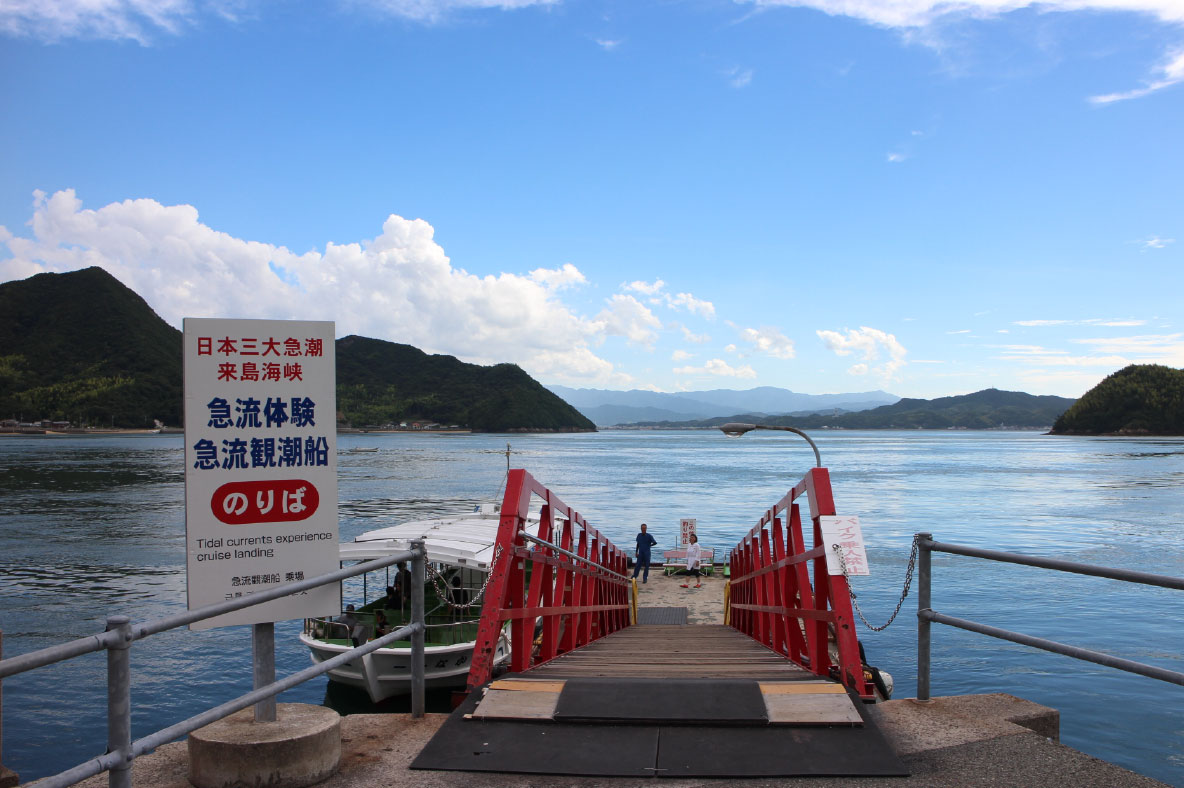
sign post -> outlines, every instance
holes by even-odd
[[[194,609],[338,569],[334,323],[330,322],[185,318],[184,331],[186,511],[188,607]],[[331,585],[226,614],[190,625],[196,629],[333,615],[341,611],[339,587]]]

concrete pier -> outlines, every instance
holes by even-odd
[[[865,788],[906,788],[910,786],[1040,786],[1044,788],[1148,788],[1166,785],[1087,755],[1058,743],[1059,715],[1056,710],[1005,694],[940,697],[926,704],[903,698],[870,707],[887,738],[913,774],[906,778],[841,778],[729,779],[728,785],[759,787],[816,788],[855,785]],[[413,771],[407,767],[447,717],[431,713],[418,720],[406,715],[351,715],[341,720],[342,754],[339,772],[319,784],[325,788],[476,788],[529,785],[544,788],[567,786],[653,786],[653,778],[644,779],[529,775],[467,772]],[[156,753],[135,760],[132,783],[138,788],[189,788],[186,743],[180,742],[160,747]],[[719,780],[663,778],[660,783],[667,788],[681,788],[717,784]],[[88,788],[106,788],[105,774],[80,784]]]

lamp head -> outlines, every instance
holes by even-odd
[[[727,423],[718,428],[728,437],[739,437],[752,430],[756,429],[756,425],[744,423]]]

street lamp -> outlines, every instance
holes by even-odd
[[[785,426],[761,425],[742,423],[728,423],[718,427],[728,437],[739,437],[753,430],[772,430],[792,432],[801,436],[808,442],[814,451],[817,467],[822,467],[819,450],[813,440],[803,431],[793,427]]]

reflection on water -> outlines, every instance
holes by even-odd
[[[928,530],[944,541],[1184,576],[1184,440],[1057,438],[1031,433],[830,431],[813,433],[832,478],[838,512],[861,515],[873,575],[854,581],[861,606],[874,624],[883,623],[899,598],[913,533]],[[143,622],[185,609],[183,448],[180,435],[145,437],[0,437],[0,621],[9,657],[102,630],[105,616],[121,612]],[[525,468],[621,546],[630,546],[639,523],[647,522],[660,550],[675,546],[679,517],[696,517],[703,544],[723,551],[731,547],[813,462],[809,446],[794,435],[752,433],[737,441],[705,431],[512,436],[512,466]],[[1184,784],[1184,708],[1165,699],[1178,690],[1169,685],[944,627],[934,627],[933,689],[936,694],[1007,691],[1060,709],[1065,743],[1170,783]],[[934,607],[942,612],[1184,671],[1179,593],[938,554],[933,557]],[[474,503],[499,499],[505,476],[505,435],[367,435],[339,436],[340,535],[344,539],[405,520],[470,510]],[[105,660],[100,653],[5,681],[5,763],[28,781],[94,756],[105,747]],[[200,632],[173,631],[133,646],[133,736],[142,736],[251,689],[250,629],[235,627]],[[909,599],[896,623],[883,633],[860,633],[871,660],[893,673],[901,697],[915,692],[916,622]],[[282,695],[280,700],[328,704],[347,712],[373,710],[365,695],[319,679]],[[277,624],[277,672],[284,676],[310,664],[309,655],[295,646],[299,622]],[[429,710],[448,711],[451,693],[433,693]],[[406,700],[391,699],[379,711],[403,711]],[[361,600],[359,583],[347,587],[347,598]]]

